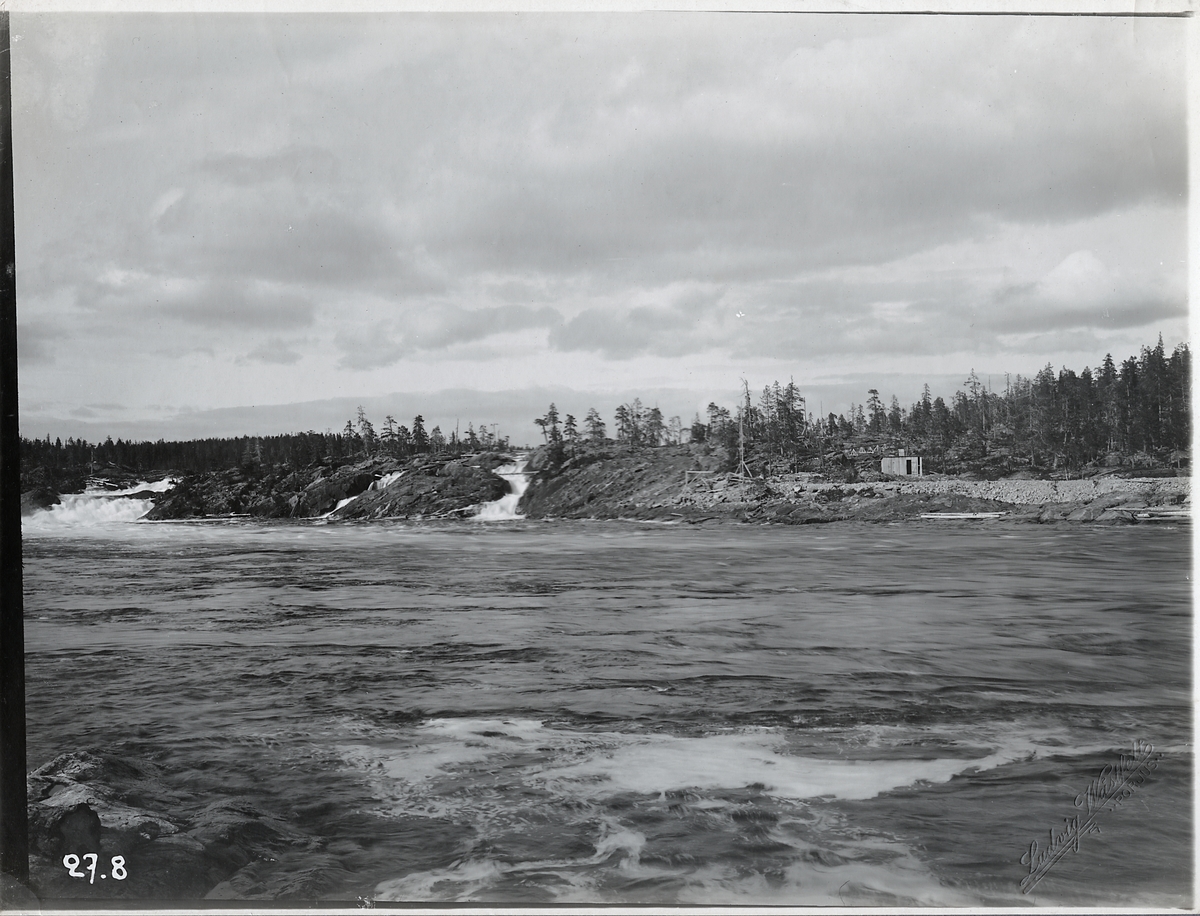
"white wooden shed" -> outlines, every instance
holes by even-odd
[[[899,450],[897,456],[891,457],[882,457],[881,462],[881,472],[886,475],[893,476],[923,476],[924,472],[922,457],[906,455],[904,450]]]

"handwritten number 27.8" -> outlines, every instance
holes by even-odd
[[[76,871],[81,862],[80,857],[74,854],[69,854],[63,857],[63,864],[68,870],[68,874],[72,877],[81,878],[87,876],[84,872]],[[111,858],[111,876],[117,880],[123,880],[128,876],[123,856],[118,855]],[[90,873],[89,883],[94,884],[99,855],[93,853],[86,853],[82,858],[90,861],[87,867]]]

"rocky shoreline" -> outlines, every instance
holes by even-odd
[[[73,486],[59,491],[47,486],[41,468],[23,478],[22,516],[60,504],[62,495],[81,492],[85,487],[124,491],[113,496],[153,500],[154,505],[143,518],[148,521],[250,517],[265,519],[311,519],[449,518],[469,514],[481,504],[501,498],[508,492],[508,483],[493,470],[512,461],[512,455],[488,453],[451,460],[422,456],[406,462],[387,457],[374,457],[339,465],[329,461],[299,469],[280,465],[272,468],[241,467],[203,473],[181,474],[167,470],[137,474],[125,468],[108,466],[89,477],[80,477]],[[132,491],[139,481],[158,481],[170,477],[176,484],[163,492]]]
[[[844,521],[887,522],[944,514],[999,514],[1010,521],[1121,524],[1190,516],[1190,478],[1185,476],[1134,477],[1101,469],[1083,479],[1039,479],[1027,474],[994,480],[945,475],[893,479],[869,468],[847,474],[798,473],[747,479],[729,471],[729,455],[701,444],[654,448],[589,447],[572,454],[543,447],[527,455],[530,484],[519,504],[520,513],[535,519],[624,519],[703,523],[817,524]],[[164,470],[149,477],[175,477],[176,485],[162,493],[140,492],[126,495],[154,500],[146,521],[229,518],[362,520],[385,519],[446,519],[466,517],[510,492],[508,483],[494,472],[517,456],[493,452],[453,458],[422,456],[406,461],[377,456],[338,466],[327,462],[303,468],[239,468],[179,476]],[[33,474],[21,499],[25,515],[57,504],[60,496],[46,485],[45,475]],[[125,469],[109,468],[103,478],[111,488],[136,486],[137,475]]]
[[[1038,523],[1069,522],[1120,524],[1190,516],[1190,477],[1133,478],[1101,473],[1082,480],[1010,478],[991,481],[939,475],[898,479],[867,471],[853,484],[814,472],[746,479],[720,468],[729,466],[727,457],[701,448],[682,446],[624,452],[592,452],[555,464],[536,451],[529,464],[538,470],[520,506],[529,517],[657,520],[690,523],[742,522],[796,525],[851,521],[886,522],[941,515],[999,514],[1006,519]]]
[[[339,519],[449,517],[469,511],[475,505],[501,498],[507,491],[507,483],[492,470],[512,460],[507,456],[491,453],[460,460],[437,461],[422,457],[405,463],[389,457],[376,457],[338,467],[320,465],[299,471],[280,468],[257,474],[242,468],[184,477],[157,502],[145,518],[151,521],[243,515],[268,519],[329,517]]]

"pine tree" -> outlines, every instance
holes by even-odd
[[[647,412],[644,423],[643,438],[644,444],[654,447],[661,445],[665,432],[665,423],[660,409],[656,405]]]
[[[588,437],[592,442],[599,444],[603,442],[606,436],[606,425],[598,412],[595,408],[589,408],[588,413],[585,419],[585,425]]]
[[[413,450],[418,453],[423,453],[429,450],[429,438],[424,428],[424,421],[422,415],[418,415],[414,417],[411,435]]]

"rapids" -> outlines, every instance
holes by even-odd
[[[91,485],[79,494],[65,494],[60,497],[60,503],[47,509],[39,509],[21,521],[25,533],[54,530],[66,530],[78,533],[91,530],[120,526],[139,519],[154,506],[150,498],[133,498],[134,494],[146,492],[163,493],[176,484],[170,477],[154,482],[144,482],[128,488],[112,490]]]
[[[1191,554],[1189,526],[1108,528],[966,523],[704,528],[612,522],[434,523],[107,523],[76,531],[42,523],[25,528],[29,767],[70,749],[100,748],[155,761],[171,775],[171,810],[192,811],[223,797],[254,803],[312,837],[314,845],[254,869],[320,875],[329,899],[493,903],[776,903],[854,905],[1191,905]],[[1164,755],[1156,772],[1025,895],[1021,857],[1078,811],[1073,800],[1140,738]]]

